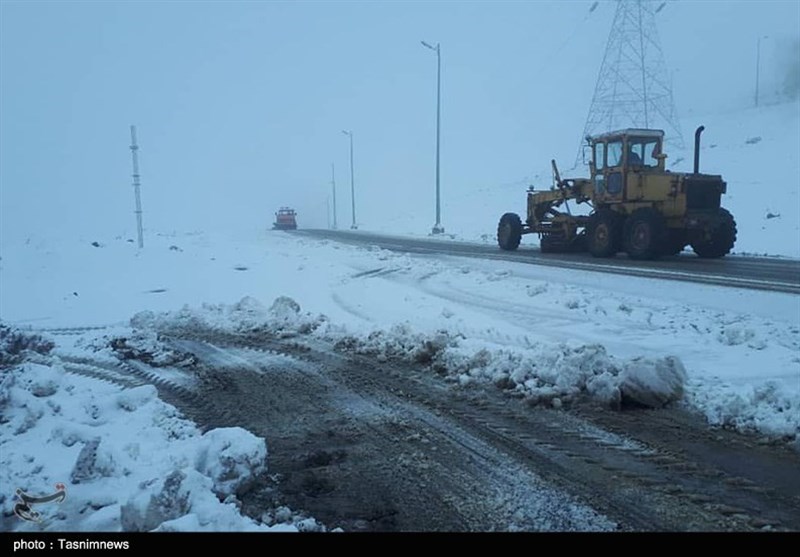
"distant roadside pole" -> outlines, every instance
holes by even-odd
[[[140,189],[140,178],[138,166],[138,147],[136,139],[136,126],[130,125],[131,137],[131,144],[130,148],[132,153],[133,176],[133,184],[135,195],[135,212],[137,221],[138,247],[142,249],[144,245],[143,240],[142,211]]]

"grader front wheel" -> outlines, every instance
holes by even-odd
[[[501,218],[498,224],[497,235],[497,239],[499,247],[504,250],[512,251],[517,249],[520,243],[522,234],[522,225],[520,217],[514,213],[506,213]]]

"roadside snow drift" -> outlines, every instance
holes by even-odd
[[[686,373],[679,359],[672,357],[653,360],[641,359],[619,362],[607,355],[605,349],[598,345],[567,346],[538,343],[526,347],[493,349],[475,347],[475,343],[462,335],[454,336],[443,330],[431,336],[415,333],[407,326],[396,326],[387,332],[376,331],[363,338],[347,336],[338,339],[336,345],[340,350],[375,356],[379,362],[394,358],[427,366],[462,386],[474,383],[491,383],[516,395],[523,396],[532,403],[549,403],[556,408],[581,396],[586,396],[618,409],[624,401],[650,407],[661,407],[682,398]]]
[[[549,403],[557,407],[580,396],[587,396],[616,408],[625,402],[651,407],[661,407],[683,397],[686,372],[678,357],[671,356],[655,359],[641,358],[620,362],[608,355],[601,345],[566,346],[540,343],[518,348],[488,349],[461,334],[455,335],[444,329],[432,334],[416,333],[410,325],[397,325],[386,331],[376,330],[361,336],[350,334],[340,326],[320,327],[328,318],[302,312],[297,301],[284,296],[276,299],[268,310],[252,298],[245,298],[231,306],[204,306],[196,310],[186,307],[177,312],[146,312],[135,315],[131,322],[137,328],[145,327],[160,332],[196,333],[206,331],[239,333],[267,332],[276,338],[312,334],[331,343],[341,352],[373,356],[378,363],[394,359],[428,367],[462,386],[472,383],[492,383],[536,403]],[[138,337],[145,334],[137,330]]]
[[[232,305],[207,305],[194,309],[187,306],[176,312],[143,312],[133,317],[131,325],[161,332],[188,332],[209,331],[239,333],[266,333],[277,338],[305,335],[330,343],[340,352],[371,356],[378,362],[396,360],[425,367],[449,380],[458,388],[484,384],[507,390],[510,396],[523,397],[532,404],[547,404],[557,408],[583,397],[617,409],[624,406],[657,408],[672,404],[681,404],[704,415],[712,425],[729,427],[792,440],[797,439],[800,426],[800,396],[777,383],[767,381],[746,389],[693,373],[677,355],[652,356],[644,355],[622,358],[610,355],[602,344],[538,342],[522,337],[513,343],[495,343],[459,330],[445,328],[423,333],[409,323],[396,324],[387,329],[371,328],[357,330],[335,323],[325,316],[302,311],[298,302],[282,295],[268,308],[249,296]]]
[[[240,428],[216,429],[203,433],[158,398],[156,388],[149,385],[123,390],[115,385],[66,373],[58,358],[46,355],[47,342],[6,329],[5,340],[13,335],[16,341],[3,344],[2,361],[21,360],[11,365],[0,365],[0,484],[7,487],[1,492],[2,530],[109,531],[191,530],[196,531],[295,530],[293,525],[268,527],[240,515],[235,493],[267,470],[267,447],[265,441]],[[6,511],[13,509],[13,488],[35,496],[51,493],[59,482],[67,485],[66,499],[59,504],[40,506],[41,522],[24,522]],[[9,353],[9,346],[22,344],[39,348],[42,353],[26,350]]]

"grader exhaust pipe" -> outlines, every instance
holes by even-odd
[[[703,124],[696,129],[695,134],[694,159],[694,174],[699,174],[699,152],[700,136],[704,129]]]

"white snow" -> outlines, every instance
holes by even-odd
[[[237,488],[266,469],[267,450],[264,441],[239,428],[214,429],[202,435],[193,424],[180,417],[174,408],[160,401],[154,386],[147,385],[125,390],[113,385],[66,373],[56,357],[3,369],[0,390],[2,409],[0,432],[0,484],[7,487],[0,496],[5,511],[12,508],[13,489],[20,488],[34,496],[51,493],[58,482],[67,484],[67,498],[51,513],[44,507],[37,509],[46,516],[42,523],[24,522],[3,512],[3,530],[40,531],[179,529],[186,526],[202,531],[272,529],[242,517],[233,501],[221,502]]]
[[[713,424],[795,441],[800,437],[800,296],[457,257],[413,256],[269,231],[269,207],[258,232],[232,237],[210,232],[147,233],[145,249],[139,250],[128,237],[56,238],[33,234],[24,242],[2,239],[0,269],[0,318],[5,325],[45,336],[20,357],[10,334],[0,339],[0,496],[2,530],[324,530],[313,518],[297,518],[290,509],[271,509],[260,523],[240,515],[234,492],[269,468],[269,441],[237,428],[201,432],[158,398],[154,386],[126,388],[66,372],[65,358],[90,355],[114,363],[107,339],[127,337],[127,348],[155,354],[153,363],[179,368],[185,355],[161,350],[154,331],[197,327],[238,331],[264,328],[279,336],[310,335],[380,360],[399,358],[428,366],[459,388],[479,383],[558,408],[578,397],[590,397],[614,407],[628,399],[650,406],[679,403],[702,413]],[[800,167],[796,136],[800,112],[796,103],[737,113],[734,124],[730,114],[710,115],[702,167],[722,172],[729,183],[729,205],[740,224],[736,252],[800,257]],[[524,191],[518,189],[472,190],[448,199],[446,227],[460,240],[492,241],[496,219],[504,211],[523,208]],[[9,514],[17,486],[37,495],[52,492],[57,481],[68,484],[66,501],[47,510],[42,524],[24,522]],[[426,217],[399,211],[369,229],[412,234],[430,227]],[[68,334],[71,327],[98,327]]]

